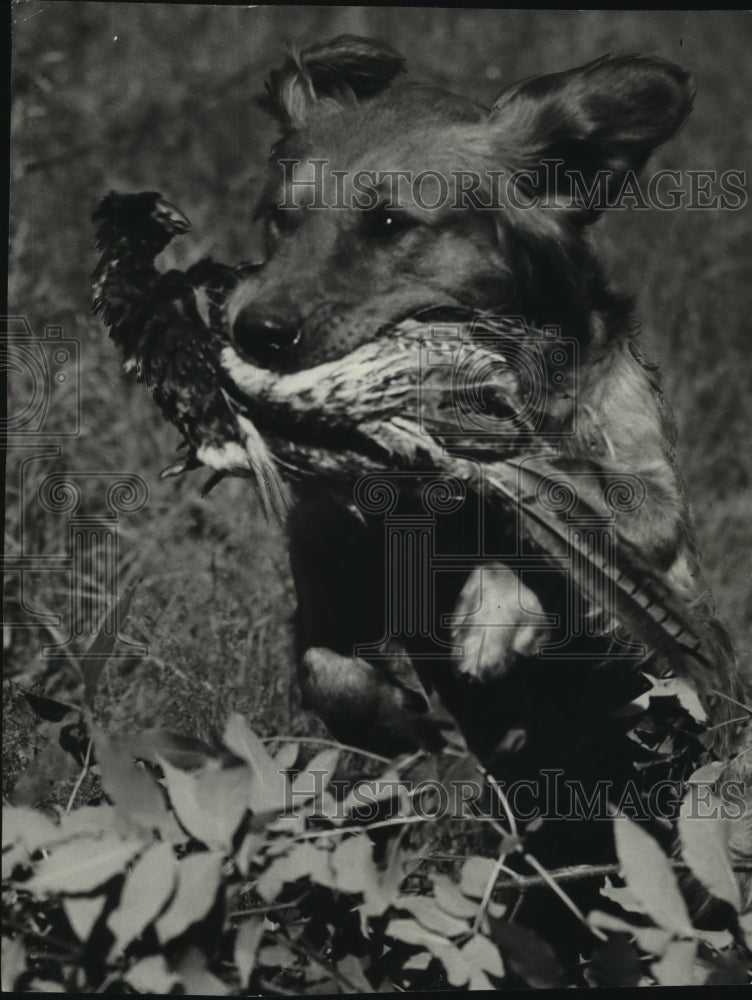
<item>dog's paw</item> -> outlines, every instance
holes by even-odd
[[[478,568],[471,573],[460,594],[453,617],[452,639],[460,650],[455,657],[455,670],[460,674],[479,681],[494,679],[507,673],[519,657],[534,657],[550,636],[552,620],[545,612],[537,595],[525,585],[515,572],[500,564],[490,564]]]

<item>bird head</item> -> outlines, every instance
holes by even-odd
[[[190,230],[190,222],[175,206],[166,200],[157,192],[122,193],[111,191],[99,204],[91,217],[97,228],[97,242],[100,249],[107,247],[115,240],[131,240],[147,246],[156,254],[167,246],[174,236]]]

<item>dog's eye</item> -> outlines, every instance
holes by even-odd
[[[380,207],[370,212],[365,213],[368,217],[367,222],[372,234],[377,237],[385,239],[394,238],[417,225],[416,221],[403,209],[390,210],[384,207]]]

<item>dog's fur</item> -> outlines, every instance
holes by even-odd
[[[729,643],[713,616],[697,566],[690,519],[671,457],[674,433],[653,372],[636,351],[630,303],[610,289],[588,244],[587,229],[599,212],[571,199],[565,172],[578,171],[588,184],[603,170],[611,192],[682,126],[691,109],[691,87],[686,73],[672,63],[635,57],[605,58],[571,71],[525,80],[504,91],[489,110],[455,95],[426,86],[389,87],[403,67],[400,55],[374,42],[343,37],[292,56],[271,78],[266,103],[281,121],[285,134],[274,148],[256,215],[266,220],[267,264],[235,292],[228,307],[237,342],[250,356],[280,370],[297,370],[344,354],[420,309],[442,306],[522,316],[532,325],[555,324],[579,345],[579,426],[565,450],[605,471],[633,473],[641,478],[648,494],[642,508],[619,524],[620,536],[685,600],[691,603],[716,655],[717,671],[697,685],[717,719],[727,718],[725,699],[714,702],[711,690],[739,695]],[[632,670],[612,669],[605,680],[584,663],[543,667],[530,652],[528,639],[495,644],[490,630],[483,683],[473,682],[468,664],[418,666],[424,685],[437,688],[473,748],[502,774],[509,764],[504,737],[521,725],[527,737],[522,773],[561,767],[577,776],[618,771],[616,748],[605,712],[636,694]],[[355,516],[346,501],[313,489],[299,503],[290,519],[292,563],[298,593],[301,654],[313,647],[335,651],[339,671],[356,645],[376,642],[385,632],[383,525]],[[371,210],[316,208],[311,189],[285,187],[282,161],[295,159],[297,179],[312,179],[319,159],[323,194],[329,204],[357,170],[455,171],[535,171],[543,161],[562,161],[564,173],[545,182],[529,177],[525,195],[541,195],[543,203],[532,210],[497,204],[494,210],[427,210],[409,199],[397,213],[386,207],[388,190]],[[532,595],[526,581],[508,586],[509,575],[486,578],[486,598],[525,628],[520,607],[557,607],[561,597],[547,584]],[[480,602],[481,569],[439,584],[436,612],[473,610]],[[441,544],[458,554],[478,527],[466,513],[447,521]],[[732,726],[718,728],[720,751],[733,743]],[[431,646],[405,638],[409,653],[431,654]]]

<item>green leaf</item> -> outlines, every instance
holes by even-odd
[[[242,990],[248,990],[251,974],[255,965],[258,948],[264,932],[264,921],[262,917],[254,917],[243,922],[238,928],[235,941],[234,952],[234,960],[238,971]]]
[[[268,902],[275,901],[284,885],[308,877],[312,882],[333,888],[337,885],[329,864],[330,852],[315,846],[308,840],[295,845],[287,854],[274,860],[260,877],[256,885],[256,890]]]
[[[250,792],[250,807],[255,814],[276,811],[283,812],[287,803],[289,788],[287,780],[280,767],[269,754],[264,744],[252,730],[242,715],[235,713],[229,718],[223,737],[224,743],[231,752],[247,763],[253,773]]]
[[[202,767],[215,756],[211,747],[197,738],[174,733],[158,728],[154,728],[129,737],[123,741],[123,747],[127,749],[132,757],[144,760],[157,766],[163,758],[173,766],[188,770]]]
[[[224,996],[230,993],[229,987],[208,970],[206,956],[197,948],[190,946],[179,959],[176,965],[176,972],[182,984],[186,994],[196,996]]]
[[[468,989],[472,991],[477,990],[493,990],[494,988],[488,977],[483,971],[476,970],[471,973]]]
[[[490,923],[493,939],[502,951],[504,957],[515,973],[535,988],[562,988],[567,986],[567,980],[558,958],[550,945],[531,930],[516,924],[492,919]]]
[[[158,939],[163,945],[182,934],[187,928],[203,919],[212,908],[221,883],[222,857],[219,853],[205,852],[187,856],[178,863],[178,878],[177,891],[167,910],[157,921],[155,927]]]
[[[678,829],[684,860],[702,885],[714,897],[728,902],[738,913],[742,907],[740,888],[733,871],[726,840],[726,822],[722,817],[723,804],[717,796],[711,794],[703,803],[703,811],[706,807],[713,812],[712,816],[695,816],[696,796],[690,791],[682,803],[678,824]]]
[[[322,794],[335,774],[340,757],[339,751],[335,749],[326,749],[315,755],[307,765],[294,779],[292,785],[292,803],[298,803]]]
[[[706,784],[711,785],[715,783],[727,767],[729,762],[714,761],[704,765],[693,772],[686,782],[688,785],[697,784]]]
[[[41,846],[55,841],[59,834],[59,828],[48,816],[38,810],[26,807],[2,806],[2,846],[3,850],[17,843],[22,843],[27,853],[31,854]]]
[[[63,908],[73,930],[79,940],[83,942],[88,941],[93,928],[102,912],[106,901],[105,895],[95,897],[69,897],[63,899]]]
[[[287,741],[282,743],[280,747],[273,757],[274,763],[280,771],[285,771],[289,770],[295,765],[300,751],[300,745],[296,742]]]
[[[403,970],[411,970],[424,971],[433,959],[433,957],[427,950],[422,952],[418,952],[412,955],[406,960],[402,966]]]
[[[643,673],[643,675],[652,685],[651,689],[637,700],[642,702],[645,698],[662,697],[676,697],[680,705],[692,718],[701,723],[707,721],[707,714],[699,698],[696,690],[685,680],[679,677],[659,678]]]
[[[37,866],[35,874],[25,885],[26,889],[36,895],[63,893],[80,894],[89,893],[123,872],[130,861],[143,850],[144,844],[139,840],[123,840],[114,833],[108,833],[96,840],[85,838],[61,845]]]
[[[477,915],[478,904],[470,901],[460,891],[457,885],[447,875],[439,874],[432,876],[434,895],[440,908],[451,915],[463,919],[472,919]]]
[[[461,870],[460,889],[465,895],[473,898],[482,899],[488,884],[495,871],[495,861],[490,858],[475,856],[467,859]]]
[[[411,913],[420,924],[427,929],[441,934],[449,938],[468,933],[468,928],[467,922],[456,918],[449,915],[439,908],[435,900],[428,897],[402,895],[395,902],[396,906]]]
[[[2,988],[2,992],[12,992],[15,987],[16,980],[25,972],[27,963],[27,955],[25,947],[20,939],[13,939],[2,936],[2,960],[0,964],[0,976]]]
[[[94,736],[95,757],[100,767],[103,786],[121,816],[145,829],[162,829],[167,822],[168,813],[162,792],[153,777],[141,767],[136,767],[129,753],[103,733],[97,732]]]
[[[364,974],[362,964],[360,959],[354,955],[348,954],[337,963],[337,970],[342,975],[354,986],[357,993],[361,995],[368,994],[373,992],[373,988]]]
[[[416,921],[412,919],[397,918],[389,921],[385,933],[388,937],[392,937],[405,943],[422,947],[434,954],[440,954],[450,943],[446,938],[424,928]]]
[[[87,704],[91,704],[96,692],[102,672],[118,641],[118,629],[126,621],[137,586],[137,583],[127,588],[104,616],[96,634],[79,663],[84,682],[84,699]]]
[[[363,833],[344,838],[331,855],[331,864],[335,874],[337,888],[344,892],[368,894],[371,889],[378,890],[378,872],[372,856],[372,843],[367,834]]]
[[[114,807],[106,805],[98,806],[83,806],[68,813],[64,813],[60,816],[58,842],[82,836],[91,837],[98,836],[104,833],[118,832],[119,825]]]
[[[461,947],[462,954],[471,966],[476,966],[486,972],[501,978],[504,974],[503,963],[497,947],[487,938],[476,933],[466,944]]]
[[[142,855],[126,878],[117,909],[109,916],[107,923],[114,936],[116,953],[122,951],[146,929],[165,907],[174,890],[176,879],[176,864],[171,846],[166,843],[159,843],[150,848]]]
[[[674,940],[669,943],[663,956],[652,964],[651,970],[659,985],[666,986],[698,985],[702,982],[702,978],[696,978],[695,959],[697,945],[695,941],[681,940]]]
[[[137,992],[154,995],[168,995],[177,981],[177,976],[168,968],[165,958],[161,955],[155,955],[142,959],[125,972],[123,977]]]
[[[614,820],[614,832],[617,855],[628,887],[657,925],[678,934],[691,937],[694,933],[684,900],[681,894],[670,862],[655,839],[629,818],[621,816]]]
[[[626,934],[634,938],[641,950],[647,954],[658,955],[663,953],[669,942],[673,939],[671,933],[655,926],[644,926],[631,924],[619,917],[612,914],[597,910],[591,910],[587,918],[589,924],[607,931]]]
[[[164,760],[160,762],[163,768],[169,797],[178,818],[191,835],[208,846],[230,850],[235,832],[249,806],[249,795],[251,776],[249,769],[244,767],[222,768],[218,761],[210,761],[202,771],[192,774],[173,767]]]
[[[259,949],[258,955],[258,964],[267,967],[279,967],[283,969],[288,969],[296,964],[296,956],[287,946],[280,944],[276,944]]]

